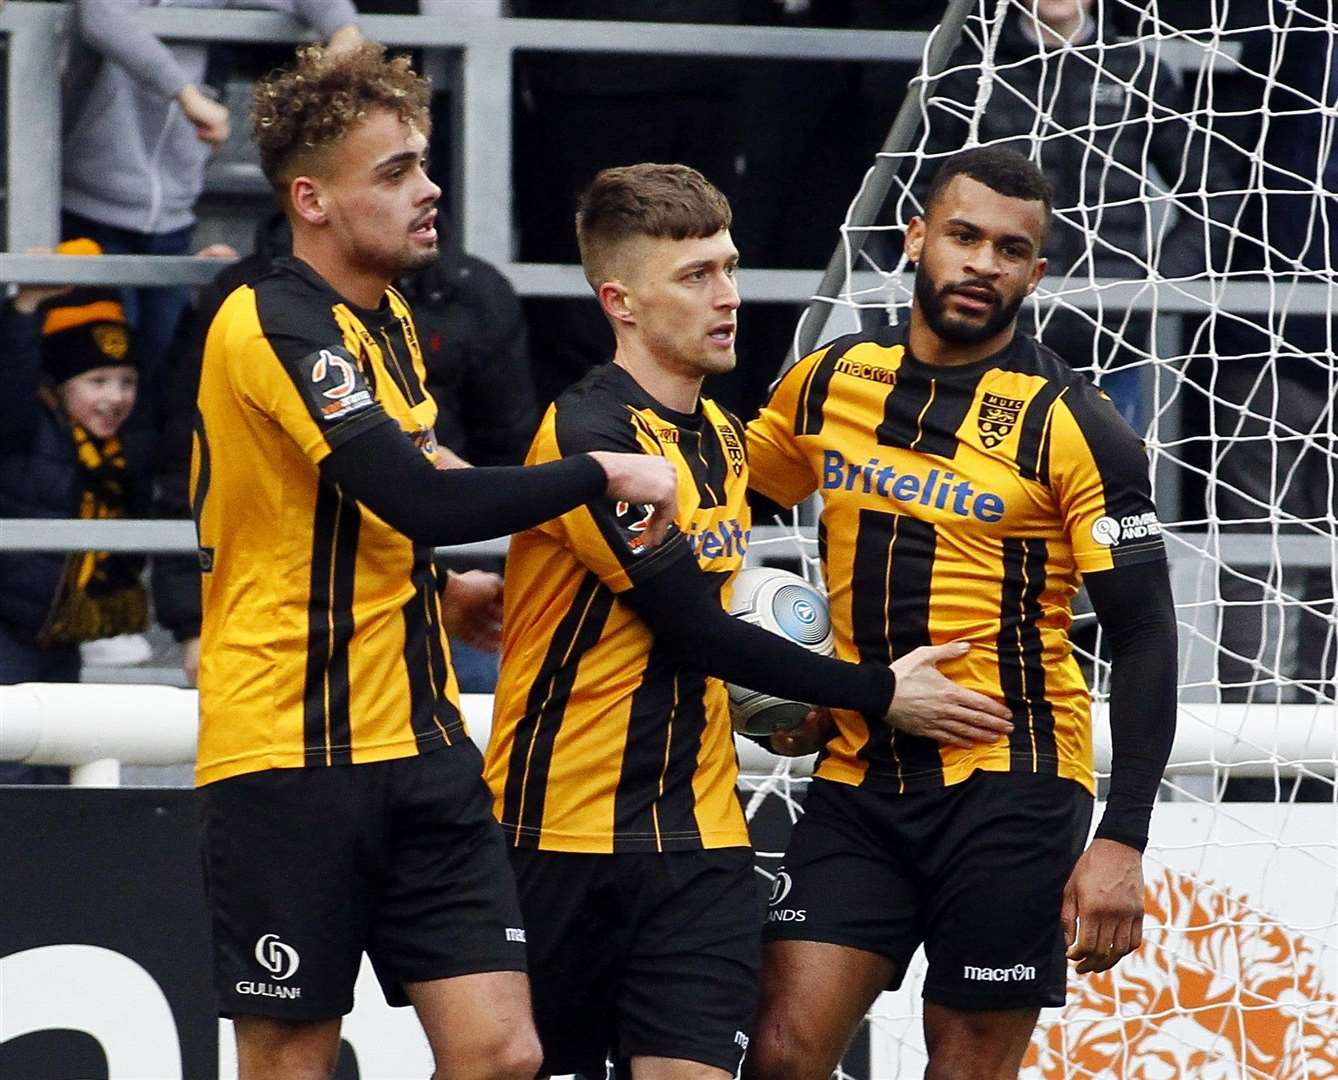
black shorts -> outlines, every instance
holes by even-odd
[[[529,940],[530,975],[536,1022],[545,1057],[543,1073],[604,1077],[606,1061],[651,1056],[700,1062],[735,1073],[746,1048],[756,1014],[762,906],[750,849],[728,849],[658,853],[587,854],[511,849]]]
[[[480,776],[480,752],[468,741],[423,755],[359,765],[265,770],[218,781],[199,789],[205,883],[213,925],[215,978],[221,1015],[256,1014],[294,1020],[330,1019],[350,1012],[363,951],[368,954],[390,1005],[408,1005],[402,984],[491,971],[526,970],[523,925],[502,834],[492,815],[490,795]]]
[[[889,989],[897,989],[917,946],[923,942],[929,963],[924,998],[952,1008],[991,1009],[1063,1005],[1068,974],[1060,916],[1063,887],[1087,840],[1093,799],[1079,783],[1053,776],[979,771],[964,782],[933,792],[893,796],[826,780],[814,779],[773,888],[765,932],[767,940],[808,940],[835,943],[879,953],[895,962],[895,974]]]

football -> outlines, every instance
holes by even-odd
[[[822,655],[833,655],[834,643],[827,599],[819,588],[798,575],[778,568],[756,567],[741,570],[734,580],[730,610],[733,615]],[[812,706],[782,699],[734,685],[727,684],[734,730],[745,734],[766,736],[799,724]]]

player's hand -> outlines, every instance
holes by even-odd
[[[449,636],[485,652],[495,652],[500,648],[501,638],[503,579],[498,574],[477,570],[461,573],[449,572],[442,594],[441,605],[443,624]]]
[[[216,259],[236,259],[240,257],[238,251],[227,243],[218,242],[206,245],[194,253],[196,257]]]
[[[472,464],[461,457],[444,445],[438,445],[436,453],[432,463],[437,469],[442,470],[462,468],[472,468]]]
[[[69,285],[21,285],[15,295],[13,302],[14,309],[24,315],[32,315],[43,302],[65,294],[71,291],[73,287]],[[46,246],[27,247],[25,254],[34,255],[45,255],[53,253],[53,248]]]
[[[197,636],[187,639],[181,643],[182,649],[182,669],[190,686],[194,687],[198,685],[198,677],[200,658],[200,638]]]
[[[1094,840],[1076,863],[1063,892],[1061,921],[1070,960],[1077,961],[1077,974],[1108,970],[1141,945],[1144,913],[1144,890],[1141,853],[1117,841],[1098,838]]]
[[[779,756],[798,757],[813,754],[824,745],[830,735],[834,723],[830,710],[825,707],[811,709],[799,724],[773,732],[769,740],[771,751]]]
[[[225,106],[211,98],[194,85],[188,84],[177,93],[177,100],[187,118],[194,127],[198,138],[213,148],[217,148],[227,141],[230,133],[230,114]]]
[[[941,744],[969,748],[975,745],[993,743],[1013,730],[1010,711],[1003,705],[984,695],[957,685],[938,671],[937,664],[964,656],[970,647],[968,642],[953,642],[945,645],[919,647],[893,662],[892,669],[896,677],[896,690],[884,720],[898,730],[932,739]]]
[[[604,469],[608,482],[606,494],[615,500],[652,505],[653,512],[642,535],[644,547],[653,548],[663,540],[676,515],[678,506],[677,488],[678,480],[676,467],[665,458],[645,454],[596,451],[590,454]]]

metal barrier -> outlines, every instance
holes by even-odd
[[[515,262],[511,184],[497,182],[512,175],[512,64],[517,51],[617,53],[806,61],[920,62],[925,32],[753,27],[649,23],[520,19],[501,16],[496,0],[452,0],[449,15],[365,16],[360,21],[368,35],[389,45],[422,49],[433,64],[441,58],[460,113],[454,170],[463,243],[468,251],[497,265],[522,295],[585,297],[590,294],[579,267]],[[24,107],[7,111],[8,200],[6,210],[10,253],[0,254],[0,282],[150,285],[207,283],[218,273],[219,261],[186,257],[109,256],[81,258],[14,254],[58,240],[60,177],[60,58],[70,10],[66,4],[13,0],[0,11],[0,33],[9,36],[8,98]],[[1064,294],[1069,304],[1096,309],[1097,301],[1168,313],[1202,311],[1208,305],[1228,305],[1237,312],[1268,309],[1268,286],[1254,282],[1176,284],[1101,280]],[[131,16],[165,39],[267,43],[309,41],[309,31],[287,16],[258,10],[140,9]],[[820,275],[810,270],[744,268],[740,288],[753,301],[802,302],[812,298]],[[1327,313],[1330,286],[1318,283],[1294,284],[1290,312]],[[1174,66],[1197,67],[1203,51],[1189,39],[1166,44],[1161,59]],[[855,275],[856,288],[876,286],[875,275]]]
[[[188,764],[194,762],[198,700],[195,691],[157,686],[29,683],[0,687],[0,759],[74,766],[73,783],[84,786],[118,786],[120,763],[148,765]],[[1299,770],[1324,774],[1334,768],[1335,706],[1182,705],[1168,774],[1204,775],[1228,767],[1233,776],[1292,774]],[[484,749],[491,730],[492,694],[462,694],[461,707],[471,738]],[[768,775],[783,761],[742,737],[736,739],[741,771],[747,775]],[[1098,773],[1109,773],[1111,753],[1110,732],[1104,704],[1093,707],[1094,762]],[[791,761],[790,776],[809,776],[814,757]]]

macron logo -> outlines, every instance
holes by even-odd
[[[1034,966],[1029,965],[1017,964],[1011,967],[997,968],[978,967],[971,965],[964,965],[963,978],[967,980],[995,982],[1014,982],[1033,981],[1037,978]]]
[[[526,943],[526,935],[524,929],[520,928],[505,928],[505,937],[508,942],[513,942]]]

